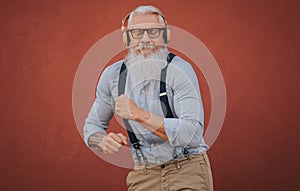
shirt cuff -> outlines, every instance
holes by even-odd
[[[179,120],[174,118],[164,118],[164,129],[169,141],[170,145],[174,146],[178,146],[179,144],[178,138],[179,124]]]

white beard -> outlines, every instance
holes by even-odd
[[[161,69],[164,67],[167,61],[167,51],[166,47],[162,47],[157,50],[153,53],[146,56],[146,57],[135,50],[130,49],[128,54],[126,58],[126,63],[129,74],[133,80],[134,79],[137,83],[140,83],[144,81],[153,80],[160,80]]]

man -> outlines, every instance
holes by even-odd
[[[199,86],[197,77],[191,65],[177,56],[172,56],[166,47],[166,43],[170,40],[170,36],[165,19],[160,10],[152,6],[140,6],[123,19],[122,28],[123,41],[127,45],[129,50],[126,58],[107,67],[101,76],[97,86],[96,99],[87,118],[84,128],[84,138],[87,145],[92,148],[100,150],[107,154],[117,153],[123,145],[128,144],[126,136],[121,133],[105,133],[109,123],[114,113],[122,118],[130,135],[130,145],[135,166],[133,170],[127,175],[127,182],[128,190],[196,190],[209,191],[213,190],[210,164],[206,152],[208,148],[203,139],[204,122],[204,115]],[[128,20],[127,28],[124,24]]]

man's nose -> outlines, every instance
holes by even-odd
[[[141,39],[141,43],[146,43],[151,41],[150,37],[149,36],[147,31],[145,30],[143,35]]]

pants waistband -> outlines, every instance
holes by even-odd
[[[184,157],[180,159],[173,159],[165,163],[157,165],[148,166],[148,168],[146,165],[146,169],[152,170],[156,170],[160,169],[169,168],[171,166],[176,164],[176,162],[179,166],[189,162],[189,161],[206,160],[205,158],[206,152],[201,152],[203,153],[192,155],[190,155],[190,160],[186,157]],[[134,170],[145,170],[145,164],[141,163],[135,163],[134,168]]]

